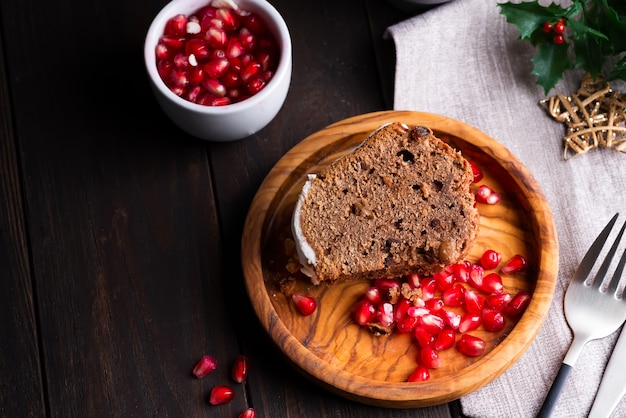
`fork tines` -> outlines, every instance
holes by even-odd
[[[618,217],[619,213],[616,213],[598,236],[582,260],[574,276],[574,280],[582,282],[586,281],[608,238]],[[600,289],[614,256],[616,252],[626,228],[626,221],[621,228],[618,234],[598,271],[589,285]],[[621,257],[617,267],[608,285],[607,292],[616,292],[626,263],[626,248]]]

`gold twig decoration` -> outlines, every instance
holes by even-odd
[[[594,81],[590,75],[586,75],[583,79],[577,93],[566,96],[561,94],[541,100],[540,104],[555,120],[566,124],[566,133],[564,137],[564,152],[563,156],[565,160],[584,153],[596,148],[610,148],[616,151],[626,153],[626,95],[613,91],[608,82],[601,80]]]

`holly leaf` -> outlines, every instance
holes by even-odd
[[[557,44],[546,42],[539,46],[535,55],[532,59],[534,66],[533,70],[531,74],[537,77],[537,84],[543,87],[546,95],[562,78],[563,72],[573,67],[572,62],[568,54],[568,44],[563,44],[557,45]]]
[[[615,80],[617,79],[626,80],[626,56],[624,56],[619,62],[614,65],[612,72],[608,75],[607,79],[610,80]]]
[[[542,6],[536,1],[517,3],[502,3],[497,5],[501,8],[500,13],[505,16],[507,21],[517,27],[520,32],[520,39],[525,40],[530,40],[534,32],[536,31],[546,22],[556,21],[562,17],[566,16],[567,10],[556,4],[551,4],[548,6]]]

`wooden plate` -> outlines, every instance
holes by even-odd
[[[242,263],[247,291],[260,322],[289,361],[303,374],[329,390],[350,399],[372,405],[401,408],[431,406],[457,399],[481,387],[497,377],[515,362],[533,341],[549,310],[556,282],[558,265],[558,244],[551,211],[536,181],[520,161],[498,142],[476,129],[453,119],[426,113],[387,111],[357,116],[335,123],[308,137],[288,152],[268,174],[251,204],[242,237]],[[486,339],[488,346],[484,355],[471,359],[452,349],[442,351],[443,367],[432,371],[428,382],[407,383],[406,379],[416,366],[416,346],[409,335],[395,334],[377,338],[351,320],[352,307],[368,286],[368,282],[356,281],[338,283],[333,286],[313,286],[299,272],[291,275],[287,268],[291,251],[286,243],[291,239],[290,222],[294,205],[306,176],[351,150],[376,128],[391,121],[430,127],[436,135],[460,150],[484,170],[485,178],[481,181],[502,194],[502,200],[496,205],[478,204],[481,217],[480,231],[467,260],[475,262],[486,249],[492,248],[502,253],[504,261],[518,252],[529,260],[529,270],[503,277],[506,291],[514,294],[522,289],[532,293],[531,303],[517,322],[509,320],[505,329],[499,333],[491,333],[480,328],[472,333]],[[301,316],[289,297],[292,291],[303,291],[317,298],[319,308],[310,316]],[[278,283],[288,276],[296,278],[294,289],[282,293]]]

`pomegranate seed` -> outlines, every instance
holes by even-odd
[[[169,49],[165,44],[161,43],[159,43],[155,48],[155,54],[158,62],[159,61],[169,58]]]
[[[362,326],[366,325],[372,322],[375,318],[376,314],[376,310],[373,304],[367,299],[363,297],[356,305],[354,311],[354,319],[356,323]]]
[[[419,288],[420,286],[420,282],[421,278],[419,274],[415,273],[412,273],[408,275],[407,274],[406,281],[412,289]]]
[[[410,306],[407,311],[407,315],[412,317],[417,318],[430,313],[432,311],[426,307]]]
[[[376,312],[376,318],[383,326],[390,327],[394,323],[393,314],[393,305],[386,302],[379,306]]]
[[[242,23],[243,26],[252,32],[256,34],[260,34],[265,32],[265,27],[263,23],[257,15],[253,14],[246,15],[248,16],[243,16]]]
[[[256,48],[256,36],[248,29],[244,27],[241,30],[239,34],[239,38],[238,38],[242,45],[245,51],[250,51]]]
[[[221,77],[225,74],[228,69],[230,64],[228,60],[224,58],[217,58],[210,61],[203,66],[203,68],[208,77],[215,79],[217,79]]]
[[[247,87],[247,91],[252,95],[253,95],[259,92],[264,88],[266,84],[265,80],[261,77],[256,77],[254,78],[248,82]]]
[[[312,297],[301,293],[292,293],[292,299],[296,307],[301,314],[305,316],[309,316],[316,310],[317,304],[316,300]]]
[[[217,405],[227,403],[233,400],[234,396],[234,392],[232,388],[228,386],[224,385],[218,385],[213,387],[210,393],[209,402],[213,405]]]
[[[383,302],[383,298],[380,287],[371,286],[373,287],[369,287],[365,294],[365,298],[374,305],[378,305],[382,303]]]
[[[437,334],[443,330],[445,326],[445,321],[440,317],[436,315],[432,314],[428,314],[419,317],[419,322],[422,327],[427,331],[433,334]]]
[[[486,344],[485,341],[478,337],[467,334],[463,334],[460,338],[456,345],[458,351],[468,356],[475,357],[483,354],[486,348]]]
[[[447,272],[444,270],[445,271],[438,272],[433,274],[433,278],[437,281],[438,288],[443,291],[447,290],[449,288],[453,285],[454,281],[454,277],[451,273]]]
[[[531,298],[529,293],[525,291],[518,292],[506,306],[504,309],[506,313],[510,315],[515,316],[519,315],[524,312],[529,303]]]
[[[399,321],[398,321],[396,325],[398,332],[405,334],[411,333],[416,327],[418,325],[419,319],[418,317],[406,316],[406,317]]]
[[[487,249],[482,255],[479,262],[482,267],[486,270],[491,270],[496,268],[499,264],[502,258],[501,254],[491,249]]]
[[[174,55],[173,61],[174,65],[179,68],[184,69],[188,68],[190,65],[189,60],[187,56],[181,53]]]
[[[185,99],[191,102],[197,102],[198,99],[201,92],[201,88],[200,86],[196,86],[191,89],[192,90],[187,90],[187,91],[184,95]]]
[[[238,415],[238,418],[256,418],[256,413],[255,409],[251,408],[247,408]]]
[[[486,330],[492,332],[498,332],[505,328],[505,319],[501,312],[494,309],[488,308],[484,308],[482,314],[482,323]]]
[[[422,300],[426,301],[433,298],[435,294],[437,286],[437,283],[435,279],[431,277],[425,277],[420,283],[422,291]]]
[[[473,182],[476,183],[480,182],[483,179],[484,175],[483,171],[480,168],[477,164],[472,161],[469,161],[473,174],[474,177]]]
[[[419,358],[419,363],[425,367],[429,369],[436,369],[442,366],[442,360],[439,356],[438,351],[431,347],[424,347],[420,349]]]
[[[252,61],[245,65],[241,73],[241,77],[244,82],[247,82],[253,78],[256,74],[260,72],[261,68],[260,64],[258,62]]]
[[[436,350],[439,351],[448,349],[454,346],[455,340],[455,333],[453,329],[444,329],[437,337],[433,343],[432,347]]]
[[[203,80],[205,75],[203,70],[202,67],[193,67],[189,72],[189,83],[194,86],[197,86]]]
[[[237,72],[228,70],[223,77],[219,78],[224,86],[229,88],[236,87],[242,84],[241,78]]]
[[[238,57],[244,52],[244,48],[242,42],[239,40],[234,38],[229,40],[227,45],[226,52],[226,56],[230,59]]]
[[[498,203],[501,199],[501,195],[499,194],[489,187],[485,185],[481,185],[476,192],[476,202],[483,203],[492,205]]]
[[[210,46],[214,48],[219,48],[219,49],[223,48],[227,46],[228,39],[226,31],[224,29],[216,27],[210,27],[206,33],[207,40]]]
[[[527,268],[528,264],[526,258],[519,254],[516,254],[503,265],[500,270],[502,274],[509,274],[517,272],[523,271]]]
[[[470,284],[476,288],[481,288],[483,283],[484,275],[484,268],[480,265],[476,264],[472,264],[470,268],[469,280]]]
[[[215,97],[210,100],[209,105],[214,106],[222,106],[227,105],[231,103],[231,100],[227,97]]]
[[[419,364],[413,372],[412,372],[407,380],[407,382],[420,382],[428,380],[430,376],[429,370],[425,367],[420,365]]]
[[[460,322],[458,327],[458,331],[462,333],[468,332],[476,329],[480,326],[482,321],[480,315],[466,313],[460,317]]]
[[[212,372],[217,369],[218,363],[217,359],[210,355],[204,355],[197,363],[194,368],[193,373],[198,379],[202,379]]]
[[[431,312],[435,313],[443,309],[446,304],[443,299],[435,298],[429,300],[425,303],[425,307]]]
[[[400,289],[400,281],[396,279],[392,279],[380,278],[379,279],[375,279],[373,284],[375,288],[376,287],[379,288],[383,294],[388,294],[389,290],[392,289]]]
[[[188,73],[184,70],[180,68],[173,68],[170,74],[170,80],[173,84],[175,86],[180,87],[184,87],[188,85],[189,83]]]
[[[224,28],[228,31],[234,31],[239,28],[240,22],[238,15],[231,9],[227,8],[218,8],[216,16],[224,22]]]
[[[445,319],[448,326],[455,330],[459,328],[461,321],[461,315],[455,312],[448,310],[444,310]]]
[[[484,298],[478,294],[475,290],[471,289],[467,289],[464,293],[464,297],[465,307],[468,313],[474,314],[478,314],[482,311],[484,304]]]
[[[170,36],[164,35],[164,36],[160,38],[160,42],[164,45],[170,50],[178,50],[182,48],[185,42],[185,39],[177,36]]]
[[[457,263],[452,266],[452,272],[456,281],[464,283],[468,282],[470,275],[470,267],[468,263]]]
[[[431,346],[435,339],[435,337],[432,333],[428,332],[425,328],[418,324],[413,330],[413,334],[417,342],[420,347],[427,347]]]
[[[185,48],[185,52],[188,56],[192,54],[198,59],[203,59],[209,57],[210,51],[208,47],[204,43],[201,39],[195,38],[196,39],[191,39],[186,43]]]
[[[489,274],[484,277],[483,282],[482,290],[489,293],[497,294],[501,294],[504,288],[501,276],[497,273],[494,272]]]
[[[234,363],[232,368],[231,375],[234,381],[238,383],[242,383],[246,380],[248,372],[248,366],[249,360],[247,356],[243,355],[238,355]]]
[[[207,78],[202,81],[202,85],[205,87],[208,92],[215,96],[220,97],[224,97],[226,94],[226,89],[224,85],[217,80],[211,78]]]
[[[443,301],[446,306],[454,307],[458,307],[462,305],[464,301],[464,297],[465,289],[463,285],[457,283],[455,285],[444,291],[443,296]]]
[[[503,293],[499,294],[495,294],[487,296],[485,300],[486,305],[491,308],[497,310],[502,311],[507,304],[512,300],[512,296],[508,293]]]
[[[395,304],[394,313],[394,320],[397,322],[401,321],[401,320],[407,316],[407,312],[410,307],[412,306],[412,302],[408,299],[402,298]]]
[[[181,37],[185,35],[186,31],[186,27],[188,20],[186,16],[182,14],[178,14],[167,21],[165,26],[164,33],[165,35]]]

